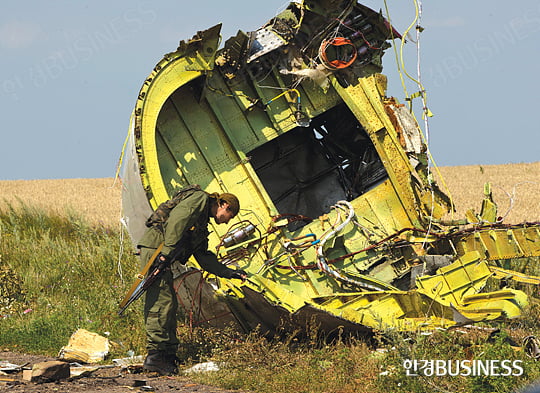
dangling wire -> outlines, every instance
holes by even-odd
[[[295,28],[297,33],[302,24],[305,14],[305,7],[303,3],[303,1],[299,2],[297,2],[295,3],[300,10],[301,13],[300,18],[296,26],[292,26],[294,30]]]
[[[355,212],[353,206],[347,201],[342,200],[337,202],[331,208],[336,211],[336,221],[330,230],[326,232],[320,237],[320,241],[315,245],[317,258],[316,261],[316,266],[325,274],[341,282],[365,289],[375,291],[382,290],[385,289],[372,283],[367,283],[352,279],[343,274],[337,270],[329,266],[329,262],[324,253],[324,246],[327,241],[336,236],[352,221],[355,216]],[[341,211],[345,214],[342,220]]]
[[[420,95],[422,102],[422,107],[424,123],[426,138],[426,145],[429,146],[429,139],[430,135],[429,124],[428,118],[432,116],[432,115],[427,106],[426,92],[422,84],[421,69],[420,44],[420,34],[423,29],[420,24],[422,15],[422,5],[421,0],[413,0],[416,8],[418,17],[417,18],[418,22],[416,26],[416,36],[417,58],[417,78],[416,82],[420,90]],[[428,156],[428,172],[429,170],[429,154]]]
[[[422,103],[422,117],[424,121],[425,141],[429,151],[429,136],[430,136],[428,119],[431,115],[427,107],[426,92],[422,84],[421,76],[420,39],[420,35],[423,29],[421,26],[422,8],[421,0],[413,0],[416,12],[416,38],[417,60],[417,78],[415,81],[417,84],[419,89],[419,93]],[[432,185],[432,175],[430,167],[430,154],[426,155],[427,161],[427,168],[428,180],[431,196],[431,209],[429,217],[429,222],[426,235],[422,244],[422,248],[425,248],[429,236],[431,232],[433,221],[433,215],[435,203],[435,194]]]
[[[509,206],[506,212],[500,217],[495,221],[498,223],[502,223],[504,220],[512,210],[513,209],[516,197],[516,191],[518,186],[525,184],[539,184],[538,182],[530,181],[522,181],[524,182],[520,182],[513,185],[512,194],[510,194],[505,190],[501,187],[497,187],[501,190],[506,194],[509,200]]]
[[[264,104],[267,105],[268,105],[279,98],[290,92],[291,92],[295,93],[297,98],[296,99],[297,102],[300,102],[300,93],[297,89],[293,88],[292,88],[284,91],[271,99]]]
[[[387,3],[387,0],[384,0],[386,14],[386,18],[390,26],[390,31],[391,39],[393,43],[392,48],[393,46],[395,61],[396,61],[396,65],[404,93],[405,97],[407,98],[409,97],[405,82],[399,60],[399,56],[397,50],[397,46],[395,45],[396,37],[394,36],[394,32],[392,28],[392,22]],[[401,41],[403,42],[406,38],[402,38],[407,34],[403,34]]]
[[[124,232],[127,227],[127,225],[124,218],[122,205],[120,206],[120,210],[119,229],[120,231],[119,248],[117,266],[117,271],[120,278],[122,285],[124,282],[122,265],[121,263],[124,251],[124,245],[125,239]],[[123,162],[127,145],[132,134],[134,117],[134,112],[132,112],[130,118],[130,126],[128,130],[128,133],[125,139],[117,167],[114,180],[110,188],[114,188],[119,177],[120,172]]]
[[[124,284],[123,273],[122,265],[121,263],[123,255],[124,249],[124,240],[125,240],[124,236],[125,228],[124,230],[123,220],[121,219],[119,224],[120,228],[120,240],[118,256],[117,267],[117,271],[120,278],[121,283]]]
[[[401,39],[399,56],[395,44],[393,45],[397,68],[405,95],[405,100],[410,102],[410,112],[417,121],[412,106],[412,100],[416,97],[420,97],[422,101],[422,114],[425,129],[421,136],[426,146],[428,180],[432,198],[429,228],[431,228],[433,215],[434,201],[434,191],[432,187],[432,174],[430,165],[430,161],[444,187],[450,199],[452,218],[453,218],[454,205],[452,196],[450,190],[432,156],[429,147],[429,140],[430,132],[428,119],[433,116],[427,105],[427,98],[426,91],[422,83],[420,63],[420,34],[423,29],[420,24],[422,15],[422,7],[421,0],[413,0],[415,8],[415,17],[403,34]],[[405,38],[414,26],[416,30],[417,64],[417,79],[414,78],[406,71],[403,54],[403,49],[405,42]],[[417,84],[419,92],[412,95],[408,94],[403,74]],[[391,18],[386,0],[384,0],[386,16],[391,27],[392,25]],[[393,29],[390,30],[392,41],[395,42],[395,37],[393,33]]]
[[[129,127],[127,135],[124,141],[123,145],[117,166],[115,174],[113,183],[111,187],[112,188],[115,186],[116,182],[119,178],[120,171],[122,166],[123,160],[125,154],[125,150],[131,134],[132,129],[131,125],[133,124],[133,118],[134,114],[133,111],[130,117],[130,127]]]
[[[335,19],[335,21],[331,23],[312,36],[310,40],[302,47],[301,52],[305,52],[312,44],[313,42],[317,40],[321,37],[328,39],[334,38],[338,35],[340,23],[336,21],[342,21],[352,10],[356,4],[357,0],[351,0],[349,3]],[[334,23],[338,23],[334,29],[333,25]],[[333,29],[333,33],[327,33],[332,29]]]

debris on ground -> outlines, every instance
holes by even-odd
[[[62,361],[48,361],[34,364],[31,370],[25,369],[23,371],[23,380],[27,381],[36,382],[51,382],[70,378],[70,364]]]
[[[110,349],[110,344],[108,339],[96,333],[90,332],[84,329],[77,329],[70,338],[67,346],[63,347],[60,352],[57,358],[68,361],[74,361],[86,363],[96,363],[104,360]]]
[[[144,362],[144,357],[143,355],[139,355],[137,356],[132,356],[124,358],[116,359],[112,359],[113,364],[117,366],[123,367],[136,366],[142,366]]]
[[[209,362],[199,363],[193,366],[188,369],[184,370],[184,373],[187,374],[205,372],[215,371],[219,371],[220,369],[219,365],[216,363],[211,361]]]
[[[186,376],[182,375],[174,376],[160,376],[156,373],[145,373],[142,369],[141,356],[132,356],[125,359],[118,359],[112,364],[86,365],[75,362],[62,362],[50,357],[31,355],[5,351],[0,351],[0,392],[7,391],[11,393],[40,393],[46,391],[53,391],[57,393],[101,393],[105,391],[109,393],[144,392],[164,392],[171,391],[189,393],[187,392],[208,393],[233,393],[233,391],[195,383]],[[64,363],[70,369],[70,376],[55,379],[39,378],[28,380],[28,375],[32,375],[34,369],[43,368],[43,364],[51,364],[53,363]],[[27,377],[23,379],[23,372]]]

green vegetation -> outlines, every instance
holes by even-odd
[[[118,304],[129,287],[138,265],[136,257],[130,253],[131,245],[123,244],[124,251],[120,259],[120,231],[104,227],[91,226],[82,218],[70,212],[63,216],[23,205],[16,209],[11,206],[5,211],[0,211],[0,275],[3,279],[0,285],[0,292],[4,301],[0,305],[1,346],[20,351],[56,355],[75,330],[82,328],[102,334],[109,331],[111,340],[119,344],[113,350],[123,354],[130,349],[140,352],[143,348],[143,333],[139,327],[141,323],[140,303],[132,306],[121,319],[117,316]]]
[[[182,343],[179,354],[188,364],[211,360],[221,365],[221,371],[192,375],[197,381],[232,389],[245,389],[257,392],[339,392],[343,393],[434,392],[511,392],[540,378],[540,366],[520,349],[524,336],[538,335],[540,310],[537,288],[523,287],[531,296],[530,305],[521,319],[500,324],[484,325],[485,329],[465,328],[422,334],[386,332],[367,340],[341,337],[330,344],[314,329],[303,340],[291,335],[280,341],[268,341],[255,332],[245,337],[234,331],[181,327],[178,332]],[[125,294],[138,267],[138,259],[130,253],[131,245],[118,229],[91,225],[75,214],[56,215],[23,205],[16,209],[10,206],[0,214],[0,348],[55,356],[78,327],[102,334],[110,332],[109,338],[114,342],[110,357],[124,357],[129,349],[138,354],[144,354],[144,334],[142,326],[142,300],[129,307],[122,318],[117,316],[118,304]],[[409,360],[448,360],[453,361],[478,360],[519,361],[523,371],[522,376],[408,376],[403,363]],[[538,258],[518,261],[529,274],[538,274]]]
[[[356,339],[343,340],[330,344],[324,344],[322,340],[316,345],[304,342],[270,342],[255,334],[249,335],[244,343],[214,352],[211,359],[221,365],[221,371],[193,375],[199,382],[231,389],[246,389],[256,392],[292,392],[303,393],[322,392],[361,393],[415,392],[424,393],[443,392],[504,393],[511,392],[528,385],[540,378],[540,365],[524,354],[505,330],[488,332],[473,329],[438,332],[429,335],[386,333],[375,346]],[[445,370],[459,370],[461,374],[465,374],[467,370],[455,362],[464,362],[472,368],[473,361],[489,365],[493,363],[500,376],[473,375],[437,375],[434,368],[432,376],[408,376],[403,363],[415,359],[419,362],[426,360],[445,362]],[[510,370],[501,368],[502,360],[516,375],[503,376]],[[449,360],[452,366],[447,366]]]

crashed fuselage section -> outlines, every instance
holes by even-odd
[[[247,331],[260,326],[266,332],[304,327],[314,319],[323,330],[368,331],[381,328],[415,330],[519,316],[528,299],[523,292],[508,288],[482,293],[488,280],[512,273],[497,271],[496,261],[520,257],[540,256],[538,224],[505,226],[493,217],[493,204],[486,195],[487,211],[470,217],[467,226],[445,226],[440,219],[453,208],[448,198],[431,179],[422,133],[409,109],[386,95],[386,78],[381,74],[383,53],[399,35],[380,14],[353,1],[292,2],[289,7],[255,32],[239,32],[218,49],[220,25],[201,32],[164,57],[156,66],[141,88],[132,120],[135,184],[127,184],[126,193],[143,194],[151,211],[185,185],[198,184],[207,191],[232,192],[239,197],[242,207],[235,224],[226,231],[215,225],[210,241],[222,263],[237,265],[249,273],[249,280],[241,285],[191,271],[177,271],[176,286],[182,306],[200,323],[222,324],[233,323]],[[128,227],[136,241],[139,223],[133,218]],[[127,202],[123,205],[127,215],[136,208]],[[527,278],[536,285],[535,277]]]

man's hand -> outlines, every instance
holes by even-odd
[[[170,257],[165,255],[161,253],[160,253],[156,259],[158,263],[161,263],[165,265],[168,265],[170,260]]]
[[[242,280],[243,283],[247,278],[248,277],[247,273],[243,270],[239,270],[241,269],[237,270],[234,270],[231,274],[230,278],[232,279],[233,278]]]

